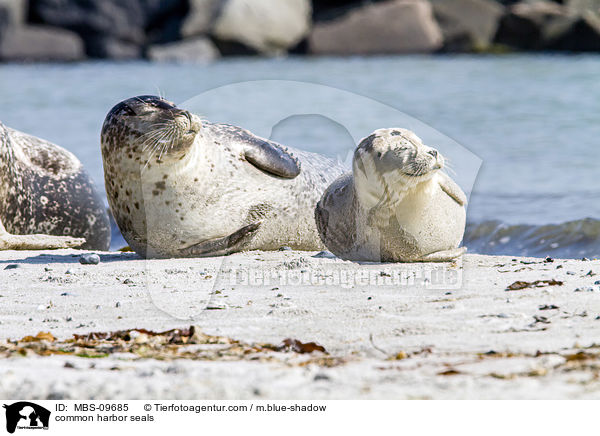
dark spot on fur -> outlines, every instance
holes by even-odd
[[[139,210],[140,208],[140,206],[138,202],[135,202],[134,204],[135,208]]]
[[[162,190],[166,190],[166,185],[164,181],[160,181],[155,183],[156,188]]]
[[[153,190],[152,192],[153,196],[157,196],[161,193],[157,190]]]
[[[402,133],[400,131],[394,130],[396,131],[392,131],[391,134],[393,136],[400,136]]]

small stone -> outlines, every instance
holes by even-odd
[[[583,288],[579,288],[579,287],[575,289],[574,292],[582,292],[583,290]]]
[[[600,280],[598,280],[594,282],[594,285],[600,285]]]
[[[313,256],[315,258],[328,258],[332,259],[336,257],[334,254],[328,251],[322,251]]]
[[[551,263],[554,262],[554,259],[550,257],[546,257],[544,261],[547,263]]]
[[[563,267],[563,265],[559,265],[555,268],[558,269],[562,269]]]
[[[128,278],[124,280],[123,283],[124,284],[132,284],[134,283],[133,280],[132,280]]]
[[[73,270],[69,269],[67,269],[65,273],[66,274],[73,274]]]
[[[20,265],[16,264],[11,264],[7,265],[4,269],[5,270],[11,270],[20,268]]]
[[[120,302],[116,302],[115,307],[117,308],[121,307],[121,303]]]
[[[292,249],[288,246],[283,246],[279,248],[279,251],[292,251]]]
[[[100,262],[100,257],[96,254],[83,254],[79,259],[80,264],[85,265],[98,265]]]
[[[569,275],[575,275],[575,272],[571,271],[567,271],[566,274]]]
[[[70,316],[69,316],[65,318],[66,322],[70,322],[72,321],[72,317]]]
[[[313,379],[315,381],[323,381],[330,380],[330,377],[325,374],[319,373],[315,375]]]
[[[366,299],[368,300],[372,300],[372,297],[370,296]]]
[[[48,272],[53,271],[53,269],[48,267],[46,267],[45,266],[44,271]]]
[[[589,259],[585,257],[584,258],[583,256],[582,261],[589,261]]]

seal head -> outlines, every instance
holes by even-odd
[[[444,159],[438,151],[424,144],[418,136],[406,129],[394,128],[390,129],[380,129],[361,141],[354,154],[353,163],[353,172],[340,177],[327,189],[316,207],[315,216],[320,235],[326,246],[335,254],[344,259],[368,261],[441,261],[450,260],[460,255],[465,250],[457,248],[464,234],[466,197],[457,185],[442,171]]]

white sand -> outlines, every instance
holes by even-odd
[[[100,265],[79,265],[79,251],[65,250],[52,252],[0,252],[0,340],[17,339],[45,330],[62,340],[83,332],[139,328],[158,330],[199,325],[204,332],[246,341],[278,344],[286,337],[323,344],[331,356],[343,358],[345,363],[333,367],[299,364],[311,356],[279,353],[276,361],[208,361],[136,359],[126,354],[91,360],[72,356],[12,357],[0,360],[0,398],[109,398],[177,398],[182,399],[299,398],[359,399],[368,398],[600,398],[600,284],[600,261],[526,259],[494,256],[466,255],[461,265],[417,264],[358,264],[296,251],[243,253],[223,258],[143,261],[131,253],[102,253]],[[506,292],[506,287],[518,280],[532,281],[553,279],[564,281],[564,285]],[[271,280],[268,284],[232,282],[237,271],[243,279],[250,273],[266,274]],[[314,284],[299,284],[299,275],[316,280]],[[382,283],[400,277],[410,282]],[[276,283],[275,277],[287,277],[287,284]],[[19,264],[17,269],[3,269],[9,264]],[[501,354],[480,355],[491,350]],[[402,360],[389,359],[399,353]],[[559,307],[540,310],[540,306]]]

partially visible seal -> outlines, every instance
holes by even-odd
[[[223,255],[245,250],[275,250],[285,246],[300,250],[320,250],[324,248],[317,231],[314,219],[314,208],[325,188],[343,172],[343,167],[320,155],[289,149],[236,126],[210,123],[159,97],[139,96],[120,102],[109,112],[103,125],[101,142],[107,195],[112,212],[125,239],[138,254],[147,257],[195,257]]]
[[[110,230],[109,219],[101,197],[88,174],[74,155],[58,146],[7,127],[0,123],[0,249],[44,249],[78,247],[96,250],[108,250],[110,243]]]
[[[444,159],[436,150],[425,145],[412,131],[395,128],[377,130],[361,142],[354,153],[353,162],[353,171],[338,178],[324,193],[315,210],[315,217],[321,238],[331,252],[346,260],[388,262],[448,261],[460,256],[466,250],[459,247],[465,228],[465,212],[466,196],[454,181],[442,171]]]

